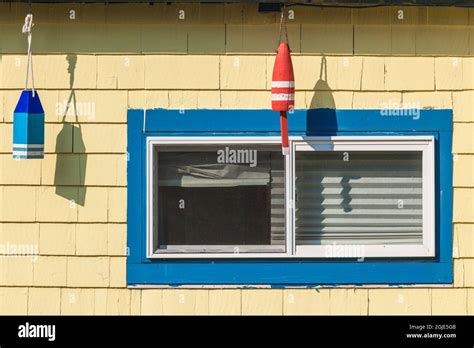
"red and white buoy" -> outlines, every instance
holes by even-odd
[[[281,131],[282,151],[283,155],[289,155],[288,127],[287,112],[294,109],[295,86],[293,68],[290,53],[289,43],[285,42],[281,42],[278,48],[273,71],[272,82],[272,111],[280,111],[280,125]]]

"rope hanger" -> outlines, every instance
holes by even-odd
[[[280,22],[279,29],[279,38],[277,44],[277,48],[281,42],[282,32],[283,27],[284,27],[285,33],[286,42],[289,43],[288,36],[287,23],[285,15],[285,6],[283,6],[281,12]]]
[[[32,90],[33,98],[35,95],[34,78],[33,71],[32,48],[32,28],[34,25],[33,20],[33,16],[30,9],[30,12],[26,15],[24,24],[22,28],[22,33],[27,34],[28,48],[28,56],[26,76],[25,89],[26,91],[28,88],[29,72],[31,68],[31,74]]]

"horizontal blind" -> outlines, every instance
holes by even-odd
[[[359,244],[422,244],[422,152],[388,152],[376,151],[370,152],[297,152],[295,161],[296,177],[296,203],[295,207],[296,245]]]
[[[271,167],[270,175],[271,177],[270,189],[271,197],[271,245],[285,245],[285,179],[284,162],[282,159],[282,155],[280,151],[271,153],[270,159]]]

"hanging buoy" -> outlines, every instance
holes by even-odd
[[[295,84],[294,81],[294,75],[290,52],[290,48],[288,42],[288,36],[285,22],[286,42],[281,42],[281,28],[284,16],[282,11],[280,27],[280,35],[279,44],[275,60],[272,78],[272,111],[280,111],[280,123],[281,133],[282,151],[283,155],[289,155],[288,129],[287,112],[294,109]]]
[[[44,158],[44,111],[41,104],[38,93],[31,90],[23,90],[17,105],[14,111],[13,128],[13,158],[18,159],[31,159],[35,158],[40,159]]]
[[[28,34],[28,57],[26,79],[26,87],[22,92],[17,105],[14,111],[13,120],[13,158],[20,159],[44,158],[44,124],[45,120],[44,111],[38,94],[34,87],[33,67],[31,46],[32,36],[31,30],[33,25],[33,17],[31,13],[26,16],[22,32]],[[32,89],[28,91],[29,72],[31,68]]]

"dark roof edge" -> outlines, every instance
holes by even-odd
[[[183,0],[0,0],[0,3],[13,3],[17,2],[28,3],[89,3],[104,3],[108,4],[125,3],[210,3],[284,3],[288,5],[317,6],[315,7],[335,7],[362,8],[384,6],[436,6],[445,7],[449,6],[456,7],[474,7],[474,0],[351,0],[317,0],[301,1],[269,0]]]

